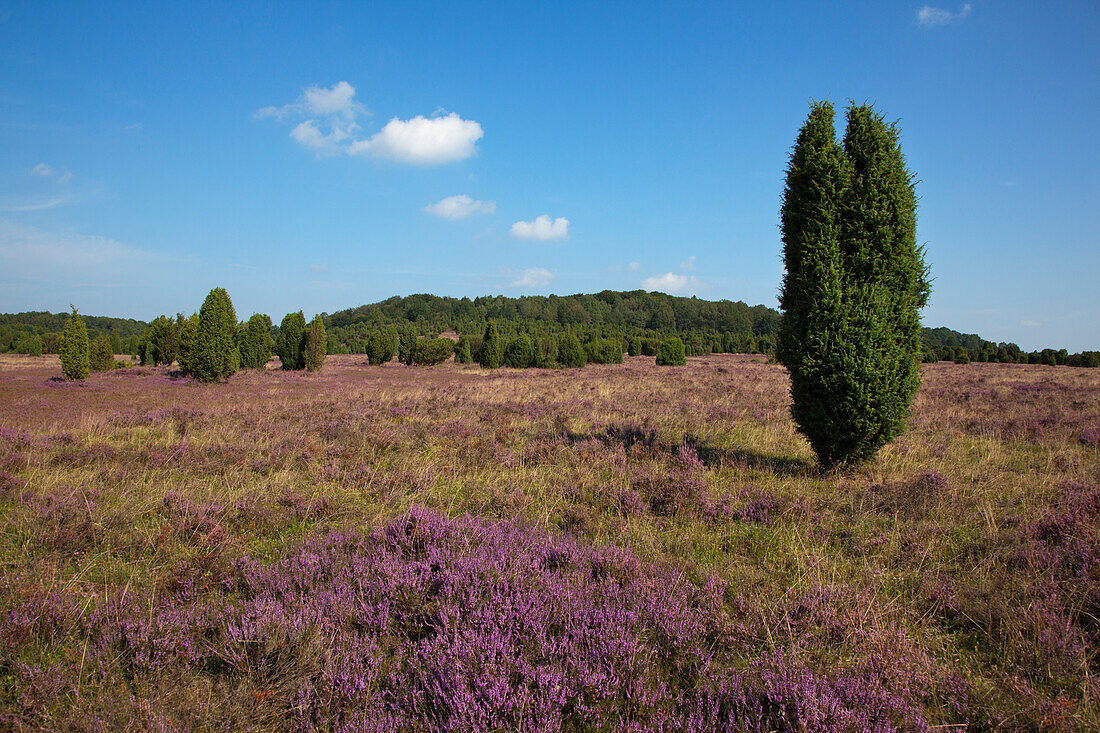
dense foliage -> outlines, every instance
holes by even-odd
[[[503,344],[495,323],[491,321],[486,326],[481,342],[479,352],[479,363],[484,368],[492,369],[500,367],[503,361]]]
[[[415,338],[410,347],[409,365],[430,366],[441,363],[449,358],[454,352],[455,343],[451,340],[446,338]]]
[[[683,343],[678,337],[672,337],[661,342],[656,354],[656,364],[663,366],[682,366],[686,364],[686,360]]]
[[[70,380],[79,380],[85,378],[89,371],[89,345],[87,332],[82,319],[74,306],[71,315],[64,326],[59,344],[59,352],[61,367],[66,378]]]
[[[786,270],[779,302],[784,313],[775,354],[791,374],[792,416],[824,466],[865,461],[904,430],[912,398],[919,386],[921,353],[919,311],[927,302],[929,286],[922,253],[915,242],[916,200],[913,184],[900,149],[898,130],[867,106],[850,106],[843,148],[835,141],[832,104],[815,103],[798,137],[788,168],[782,222]]]
[[[101,372],[108,371],[113,368],[114,360],[109,337],[105,335],[100,335],[93,339],[89,346],[89,368],[91,372]]]
[[[275,344],[275,352],[279,356],[283,370],[298,370],[304,368],[303,350],[306,333],[306,324],[303,311],[288,313],[283,319],[279,329]]]
[[[527,368],[534,365],[534,349],[530,339],[526,334],[518,334],[509,340],[505,348],[503,356],[503,365],[512,368]]]
[[[394,357],[394,335],[391,330],[377,329],[371,333],[367,347],[367,352],[369,363],[377,366],[388,362]]]
[[[202,382],[212,382],[225,380],[237,371],[239,366],[239,353],[236,341],[237,321],[234,309],[228,294],[222,287],[211,290],[201,307],[192,352],[189,358],[190,373]]]
[[[571,368],[585,367],[587,360],[587,356],[577,337],[572,334],[567,332],[560,337],[558,341],[558,362],[562,367]]]
[[[322,316],[318,315],[310,323],[303,346],[302,360],[304,368],[312,372],[319,372],[323,366],[327,353],[327,340]]]
[[[241,367],[249,369],[263,369],[271,357],[273,344],[271,335],[272,325],[270,317],[264,314],[253,314],[246,325],[240,347]]]

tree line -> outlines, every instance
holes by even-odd
[[[213,288],[198,311],[190,316],[159,316],[148,324],[137,340],[134,356],[140,364],[165,365],[177,364],[182,373],[204,382],[223,381],[240,369],[264,369],[274,353],[279,355],[283,369],[320,371],[327,354],[327,339],[323,320],[318,314],[308,326],[302,312],[289,314],[284,318],[276,338],[270,317],[264,314],[253,314],[247,322],[238,322],[229,294],[222,288]],[[84,321],[74,306],[58,338],[58,351],[63,371],[68,379],[83,379],[89,372],[129,366],[128,362],[114,360],[109,337],[100,335],[90,340]]]

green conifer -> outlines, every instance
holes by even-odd
[[[276,341],[275,352],[279,356],[283,370],[296,370],[304,368],[303,355],[303,349],[306,332],[306,324],[303,312],[288,313],[282,321]]]
[[[114,362],[109,337],[102,334],[93,339],[89,347],[89,369],[93,372],[103,372],[111,370]]]
[[[236,341],[237,321],[235,311],[227,292],[221,287],[211,290],[201,307],[193,346],[188,361],[191,374],[202,382],[212,382],[224,380],[237,371],[239,364],[239,353]]]
[[[903,429],[918,381],[921,351],[918,312],[927,300],[928,286],[922,254],[915,244],[915,194],[897,142],[897,132],[867,107],[850,107],[844,150],[836,143],[831,104],[815,102],[796,142],[788,167],[782,222],[786,272],[779,297],[783,316],[776,344],[776,358],[790,370],[793,417],[824,466],[865,461]]]
[[[322,318],[319,313],[311,322],[306,335],[303,354],[303,363],[305,368],[312,372],[317,372],[322,369],[327,353],[327,338]]]
[[[686,364],[685,348],[681,339],[677,337],[671,337],[664,340],[657,349],[656,358],[656,364],[663,366],[682,366]]]
[[[519,334],[509,341],[504,351],[503,360],[503,365],[513,368],[528,368],[532,364],[534,353],[533,346],[529,337],[525,334]]]
[[[558,354],[557,361],[561,366],[569,368],[575,368],[584,367],[587,362],[587,356],[585,351],[576,336],[572,332],[567,332],[558,340]]]
[[[494,323],[490,321],[487,326],[482,340],[480,356],[480,364],[483,368],[492,369],[498,368],[502,365],[503,355],[503,343]]]
[[[272,349],[271,329],[272,323],[270,317],[264,314],[253,314],[247,323],[241,346],[241,367],[251,369],[263,369],[271,357]]]
[[[89,344],[86,328],[75,307],[71,306],[72,314],[65,324],[59,342],[59,355],[63,373],[68,380],[80,380],[85,378],[89,372]]]

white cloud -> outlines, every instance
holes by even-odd
[[[455,220],[465,218],[476,213],[481,213],[485,214],[494,213],[496,209],[496,202],[476,200],[464,194],[447,197],[436,203],[423,207],[424,212],[444,218]]]
[[[635,271],[639,270],[641,266],[639,262],[635,261],[628,263],[627,268],[631,271]]]
[[[118,267],[137,261],[147,260],[156,256],[151,253],[128,246],[108,237],[70,233],[44,231],[32,226],[8,220],[0,220],[0,262],[25,275],[30,274],[41,276],[53,271],[88,273],[115,273]]]
[[[568,231],[570,223],[568,219],[561,217],[551,220],[549,216],[544,214],[539,216],[531,222],[523,221],[517,221],[511,227],[510,232],[514,237],[527,240],[546,241],[557,239],[566,239],[570,236]]]
[[[692,255],[686,260],[680,263],[679,268],[684,271],[691,272],[696,271],[695,259],[696,261],[696,256]]]
[[[697,278],[668,272],[662,275],[645,278],[641,284],[644,289],[650,291],[659,291],[671,294],[675,294],[696,289],[699,284]]]
[[[44,163],[39,163],[30,170],[31,175],[42,177],[49,177],[53,175],[54,171],[50,166]]]
[[[481,125],[475,121],[462,119],[458,114],[453,112],[445,116],[429,118],[417,116],[409,120],[393,118],[377,133],[369,139],[354,142],[347,148],[350,154],[366,155],[421,165],[429,165],[453,162],[468,158],[476,154],[476,143],[484,134]]]
[[[257,119],[272,118],[282,121],[288,117],[307,118],[291,129],[290,138],[319,154],[337,152],[342,142],[349,139],[361,129],[355,120],[359,115],[368,113],[366,108],[354,99],[355,88],[344,80],[328,88],[315,86],[306,87],[297,101],[280,107],[268,106],[256,111],[254,115]]]
[[[21,199],[0,201],[0,211],[7,212],[26,212],[46,210],[67,204],[71,200],[68,194],[40,200]]]
[[[510,283],[508,287],[521,288],[531,288],[544,286],[550,283],[554,278],[554,274],[543,268],[535,268],[523,269],[517,273],[517,279]]]
[[[67,184],[72,180],[73,174],[69,171],[67,171],[58,178],[58,182],[62,184]]]
[[[1042,325],[1041,321],[1029,319],[1021,320],[1021,325],[1029,328],[1034,327],[1038,327]]]
[[[267,106],[256,111],[253,116],[258,119],[273,118],[282,122],[288,118],[301,120],[290,133],[291,138],[317,153],[334,153],[338,151],[422,165],[440,164],[466,159],[476,154],[476,144],[485,134],[477,121],[463,119],[456,113],[434,115],[430,118],[417,116],[405,121],[395,117],[368,139],[358,139],[361,128],[356,119],[369,112],[355,97],[356,90],[349,82],[341,81],[330,87],[311,86],[304,89],[296,101],[279,107]]]
[[[340,127],[330,127],[330,132],[326,135],[312,119],[302,122],[290,131],[290,137],[306,147],[314,150],[320,153],[324,152],[331,153],[336,152],[338,143],[347,138],[349,133]]]
[[[953,12],[949,10],[925,5],[917,12],[918,23],[923,26],[932,27],[960,23],[968,16],[971,11],[972,7],[969,3],[963,5],[959,12]]]

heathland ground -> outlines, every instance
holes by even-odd
[[[450,363],[430,368],[370,367],[363,356],[330,356],[320,373],[241,371],[224,384],[202,385],[166,368],[132,367],[63,382],[56,356],[0,358],[0,727],[18,730],[502,730],[925,729],[1092,729],[1100,725],[1100,459],[1100,370],[1013,364],[926,364],[907,433],[860,469],[820,473],[790,418],[787,372],[758,355],[690,357],[685,367],[656,367],[652,356],[574,370],[487,370]]]

